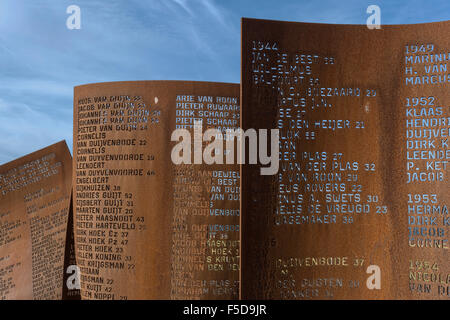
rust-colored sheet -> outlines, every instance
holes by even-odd
[[[239,101],[239,84],[167,81],[135,81],[83,85],[75,88],[74,101],[74,227],[76,258],[81,271],[81,299],[229,299],[238,297],[239,263],[239,166],[224,164],[205,165],[172,164],[171,151],[176,142],[171,142],[171,134],[177,127],[192,130],[193,119],[203,119],[203,130],[214,127],[238,127],[240,114]]]
[[[280,129],[280,164],[278,174],[271,176],[261,176],[257,165],[244,166],[242,174],[242,299],[449,299],[450,273],[449,253],[448,177],[449,93],[449,22],[395,26],[384,26],[379,30],[370,30],[365,26],[315,24],[242,19],[242,128]]]
[[[0,299],[13,299],[28,300],[33,299],[58,300],[62,299],[64,258],[71,189],[72,159],[66,143],[63,141],[8,163],[0,166]]]

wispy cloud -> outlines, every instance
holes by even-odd
[[[231,29],[228,21],[226,21],[225,14],[226,10],[224,8],[220,8],[216,5],[214,0],[200,0],[203,5],[214,19],[212,20],[217,20],[221,25],[229,29]]]
[[[28,79],[20,78],[16,79],[12,78],[6,79],[0,79],[0,89],[4,90],[8,90],[10,93],[14,93],[18,95],[30,94],[34,95],[51,96],[61,96],[67,98],[71,98],[73,93],[73,87],[61,82],[54,81],[37,78],[38,79]]]

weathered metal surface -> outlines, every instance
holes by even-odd
[[[72,158],[65,142],[63,141],[8,163],[0,166],[0,299],[51,299],[58,300],[62,299],[65,245],[71,189]]]
[[[271,128],[280,130],[280,167],[277,175],[260,177],[259,166],[244,166],[242,174],[242,299],[449,299],[449,262],[448,167],[449,151],[447,141],[449,130],[449,22],[395,26],[384,26],[379,30],[370,30],[364,26],[314,24],[242,19],[242,128]]]
[[[156,81],[138,81],[95,84],[76,87],[74,99],[74,182],[75,244],[77,262],[81,270],[81,297],[85,299],[227,299],[238,297],[239,243],[239,165],[172,164],[171,151],[176,142],[171,142],[171,134],[177,128],[186,128],[192,133],[193,118],[203,119],[203,130],[213,127],[239,127],[239,85],[200,82]]]

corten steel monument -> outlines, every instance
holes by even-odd
[[[244,166],[242,173],[242,299],[449,299],[450,292],[449,233],[449,187],[448,164],[450,153],[448,146],[449,124],[449,22],[395,26],[384,26],[379,30],[370,30],[365,26],[314,24],[242,19],[242,129],[253,128],[280,129],[280,165],[277,175],[260,177],[258,165]]]
[[[0,166],[0,299],[61,299],[63,290],[64,258],[71,189],[72,159],[66,143],[63,141],[8,163]]]
[[[210,128],[226,129],[239,127],[239,84],[168,81],[136,81],[92,84],[75,87],[74,100],[74,159],[73,163],[74,203],[74,230],[76,258],[81,271],[81,298],[87,299],[229,299],[238,297],[239,281],[239,219],[240,183],[239,166],[223,164],[206,165],[174,164],[171,159],[172,147],[178,142],[170,142],[174,129],[186,129],[192,133],[195,119],[202,119],[203,130]]]

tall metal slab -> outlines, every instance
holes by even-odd
[[[242,299],[449,299],[450,272],[449,255],[449,214],[448,140],[449,130],[449,22],[381,27],[371,30],[365,26],[316,24],[242,19],[242,125],[244,129],[255,128],[279,129],[280,164],[278,174],[271,176],[261,176],[258,165],[243,166],[242,175]]]
[[[81,273],[81,299],[229,299],[238,297],[239,279],[239,228],[240,174],[238,164],[206,164],[200,159],[201,164],[174,164],[171,157],[172,149],[179,141],[170,141],[174,129],[186,129],[194,143],[194,119],[202,120],[203,131],[209,128],[238,128],[240,115],[239,84],[169,81],[134,81],[83,85],[75,88],[74,103],[74,229],[76,257]]]

